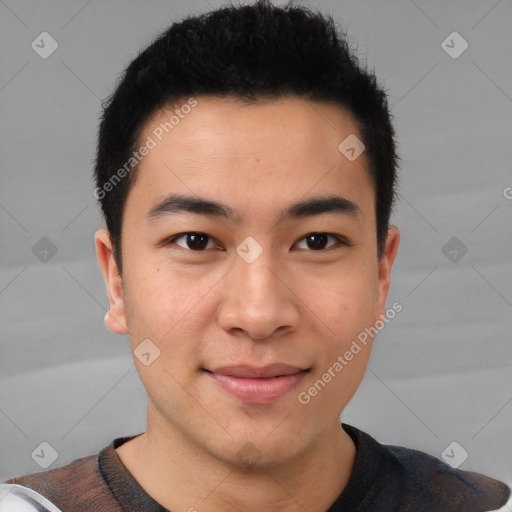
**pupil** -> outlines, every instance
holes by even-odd
[[[207,246],[207,236],[203,234],[189,234],[188,237],[187,243],[192,250],[200,250]]]
[[[307,242],[309,247],[314,250],[318,250],[324,248],[327,242],[327,235],[323,234],[313,234],[307,236]],[[314,240],[316,239],[318,240],[315,244]]]

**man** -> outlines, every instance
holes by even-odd
[[[147,431],[114,441],[97,455],[90,455],[61,468],[9,480],[4,501],[24,502],[27,510],[98,511],[338,511],[487,511],[504,507],[511,492],[505,484],[480,474],[454,469],[430,455],[403,447],[385,446],[353,426],[340,423],[339,416],[356,391],[365,373],[375,332],[401,305],[385,305],[400,234],[389,222],[395,194],[397,156],[386,96],[373,75],[361,68],[329,18],[298,7],[277,8],[262,0],[251,6],[225,8],[174,24],[130,64],[106,107],[101,124],[95,172],[96,190],[108,227],[95,233],[96,248],[111,304],[104,321],[110,330],[129,337],[135,364],[148,395]]]

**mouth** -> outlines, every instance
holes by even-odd
[[[294,389],[310,370],[279,363],[259,368],[247,365],[218,367],[213,369],[202,368],[206,375],[210,379],[224,391],[247,404],[260,405],[269,404],[277,401]]]

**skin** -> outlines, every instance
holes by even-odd
[[[119,276],[107,230],[100,230],[94,235],[98,257],[111,302],[105,325],[114,332],[129,335],[132,352],[147,337],[160,349],[160,355],[147,367],[135,356],[134,363],[148,395],[147,431],[116,450],[119,458],[147,493],[172,511],[326,511],[343,490],[353,470],[356,447],[341,427],[339,417],[364,377],[373,339],[306,406],[297,401],[298,394],[312,386],[350,347],[358,334],[384,316],[391,275],[400,237],[397,227],[390,226],[383,256],[377,259],[375,197],[365,154],[350,162],[337,148],[350,133],[362,138],[353,117],[340,106],[293,97],[251,106],[241,101],[198,96],[198,105],[141,161],[138,177],[128,196],[123,221],[123,276]],[[224,391],[200,368],[244,364],[260,367],[278,361],[309,370],[297,387],[271,404],[247,404]],[[187,212],[164,216],[150,224],[144,216],[170,192],[206,197],[230,206],[239,217],[236,222]],[[294,202],[315,196],[336,194],[358,204],[360,216],[327,213],[298,219],[279,220],[279,213]],[[264,250],[251,264],[237,254],[236,247],[250,235]],[[210,235],[203,251],[192,251],[185,236],[165,246],[170,237],[192,231]],[[330,236],[319,251],[303,238],[310,233],[330,233],[344,238],[350,245],[342,245]],[[161,110],[147,122],[139,140],[144,141],[156,126],[170,117],[172,110]],[[257,448],[260,458],[249,467],[236,454],[249,442]]]

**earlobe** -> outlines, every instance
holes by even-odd
[[[108,230],[104,229],[100,229],[95,234],[95,243],[98,262],[102,272],[106,285],[109,299],[110,307],[105,316],[105,324],[108,329],[115,333],[125,335],[128,331],[125,313],[125,309],[122,278],[118,270],[113,253],[112,244]]]
[[[117,334],[125,335],[129,333],[124,314],[124,306],[123,308],[123,313],[117,316],[114,315],[110,309],[105,313],[104,321],[106,328],[113,332]]]

